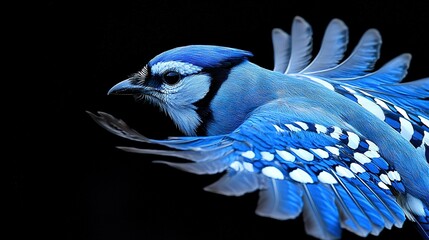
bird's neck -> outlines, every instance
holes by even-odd
[[[246,61],[227,71],[227,75],[221,74],[219,79],[214,78],[215,90],[212,97],[204,116],[202,115],[203,123],[200,129],[203,129],[207,135],[213,135],[229,133],[238,127],[254,109],[278,97],[275,88],[278,88],[277,84],[282,79],[284,79],[284,75],[265,69],[250,62]]]

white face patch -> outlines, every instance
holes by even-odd
[[[182,75],[186,76],[200,72],[202,69],[201,67],[193,65],[193,64],[176,61],[169,61],[165,62],[159,62],[155,64],[151,67],[152,74],[156,75],[157,74],[161,74],[167,71],[175,71]]]
[[[195,75],[190,75],[185,77],[175,85],[162,84],[163,95],[162,93],[163,101],[160,106],[171,118],[175,122],[179,129],[187,135],[195,135],[197,129],[201,122],[201,118],[196,111],[196,107],[194,103],[204,98],[210,88],[211,76],[204,74],[199,74]]]

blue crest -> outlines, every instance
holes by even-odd
[[[149,67],[159,62],[176,61],[184,62],[188,63],[204,68],[213,68],[222,66],[225,64],[230,64],[234,65],[239,63],[245,60],[249,57],[254,56],[251,52],[233,48],[210,45],[187,45],[189,46],[178,47],[164,52],[160,54],[155,57],[149,62]]]

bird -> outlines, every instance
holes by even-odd
[[[274,63],[272,68],[263,67],[251,61],[253,54],[249,51],[232,47],[215,45],[182,45],[163,52],[150,60],[141,70],[110,88],[107,95],[132,95],[137,102],[154,105],[173,121],[182,135],[159,139],[148,138],[129,126],[122,120],[102,111],[87,112],[94,121],[109,132],[133,142],[161,146],[149,149],[131,146],[117,146],[121,150],[134,153],[177,158],[185,161],[153,161],[197,175],[223,174],[217,181],[205,187],[206,191],[229,196],[238,196],[257,191],[259,196],[255,212],[258,216],[281,220],[289,220],[302,216],[306,234],[318,239],[341,239],[343,231],[348,231],[360,237],[378,236],[384,229],[401,228],[406,220],[412,222],[423,239],[429,239],[429,78],[405,81],[411,58],[411,53],[402,53],[379,67],[375,67],[380,55],[382,40],[380,32],[372,27],[364,32],[355,46],[348,55],[349,28],[340,18],[333,18],[327,25],[317,53],[313,51],[313,31],[311,26],[302,16],[294,16],[290,34],[280,28],[273,28],[271,34]]]

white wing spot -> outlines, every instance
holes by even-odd
[[[307,130],[309,128],[307,124],[302,122],[298,122],[300,121],[294,123],[298,125],[304,130]]]
[[[329,157],[329,153],[324,150],[320,149],[309,149],[318,155],[320,157],[324,159],[325,159]]]
[[[421,116],[418,116],[418,117],[425,126],[429,127],[429,120]]]
[[[246,158],[251,159],[253,159],[255,157],[255,153],[253,151],[249,150],[250,151],[243,152],[241,155]]]
[[[289,176],[294,180],[298,182],[305,183],[312,183],[314,182],[310,175],[306,172],[303,170],[299,168],[297,168],[289,173]]]
[[[349,92],[349,93],[354,94],[356,93],[356,91],[346,86],[341,86]]]
[[[357,149],[359,145],[360,141],[360,139],[358,135],[352,132],[347,132],[348,138],[349,139],[348,146],[353,149]]]
[[[283,150],[276,150],[276,152],[280,157],[286,161],[293,162],[295,161],[295,156],[288,152]]]
[[[378,182],[378,185],[380,188],[388,190],[389,188],[382,182]]]
[[[334,126],[333,129],[335,130],[331,133],[330,134],[331,137],[338,140],[340,139],[340,135],[342,134],[342,130],[338,127]]]
[[[232,168],[236,171],[241,171],[243,169],[243,165],[239,162],[237,161],[235,161],[231,163],[230,166]]]
[[[379,147],[373,142],[369,140],[366,140],[366,142],[367,142],[369,146],[368,145],[368,150],[379,151]]]
[[[401,126],[401,130],[400,132],[403,137],[407,140],[409,140],[411,139],[413,134],[414,134],[414,130],[412,125],[409,121],[404,118],[400,117],[399,119]]]
[[[319,133],[325,133],[327,132],[327,128],[324,126],[319,124],[315,124],[316,132]]]
[[[314,159],[314,155],[311,153],[303,149],[298,149],[290,148],[290,150],[294,152],[297,156],[306,161],[313,161]]]
[[[354,153],[354,157],[359,163],[363,164],[372,162],[370,161],[372,160],[368,158],[368,157],[361,153],[357,152]]]
[[[338,156],[339,154],[339,149],[337,147],[329,146],[324,147],[330,152],[333,154]]]
[[[274,155],[271,153],[264,151],[260,153],[262,154],[261,155],[264,160],[271,161],[274,159]]]
[[[380,106],[385,109],[389,110],[390,112],[390,109],[384,101],[380,99],[376,98],[374,98],[375,102]]]
[[[275,125],[273,125],[277,132],[285,132],[285,130],[281,128],[277,125],[273,124]]]
[[[323,171],[319,173],[318,178],[320,182],[330,184],[335,184],[339,182],[329,173],[324,171]]]
[[[427,144],[428,146],[429,144],[429,132],[425,131],[424,132],[423,143]],[[423,146],[423,145],[424,144],[420,145]]]
[[[380,157],[379,153],[375,151],[369,150],[371,151],[367,151],[363,154],[366,156],[370,158],[376,158]]]
[[[386,185],[391,185],[391,181],[390,181],[388,176],[386,174],[382,174],[379,176],[383,183],[388,184]]]
[[[397,181],[401,181],[401,177],[399,173],[400,172],[395,171],[393,172],[394,174],[396,182]]]
[[[365,91],[361,90],[359,90],[360,92],[367,96],[373,97],[374,96]]]
[[[276,179],[284,179],[284,176],[280,170],[273,166],[268,166],[263,168],[262,167],[262,172],[265,176]]]
[[[332,84],[329,83],[325,81],[318,78],[317,78],[310,76],[305,76],[308,78],[318,83],[331,90],[335,90],[335,89]]]
[[[366,98],[359,95],[354,95],[357,99],[358,103],[367,110],[369,111],[379,118],[379,119],[384,120],[385,118],[384,112],[383,111],[378,105],[371,101]]]
[[[250,172],[254,172],[254,169],[252,164],[248,162],[243,162],[243,165],[244,169],[245,169]]]
[[[390,180],[395,181],[400,181],[401,179],[399,173],[396,171],[389,171],[387,174]]]
[[[336,169],[337,174],[342,177],[350,178],[354,178],[355,176],[350,170],[342,166],[336,166],[335,171]]]
[[[406,111],[403,109],[395,105],[394,104],[394,108],[405,118],[409,120],[410,120],[410,119]]]
[[[291,124],[283,124],[291,131],[297,132],[302,130],[296,127]]]
[[[356,163],[351,163],[350,166],[351,171],[353,171],[355,173],[362,173],[367,171],[360,165]]]

